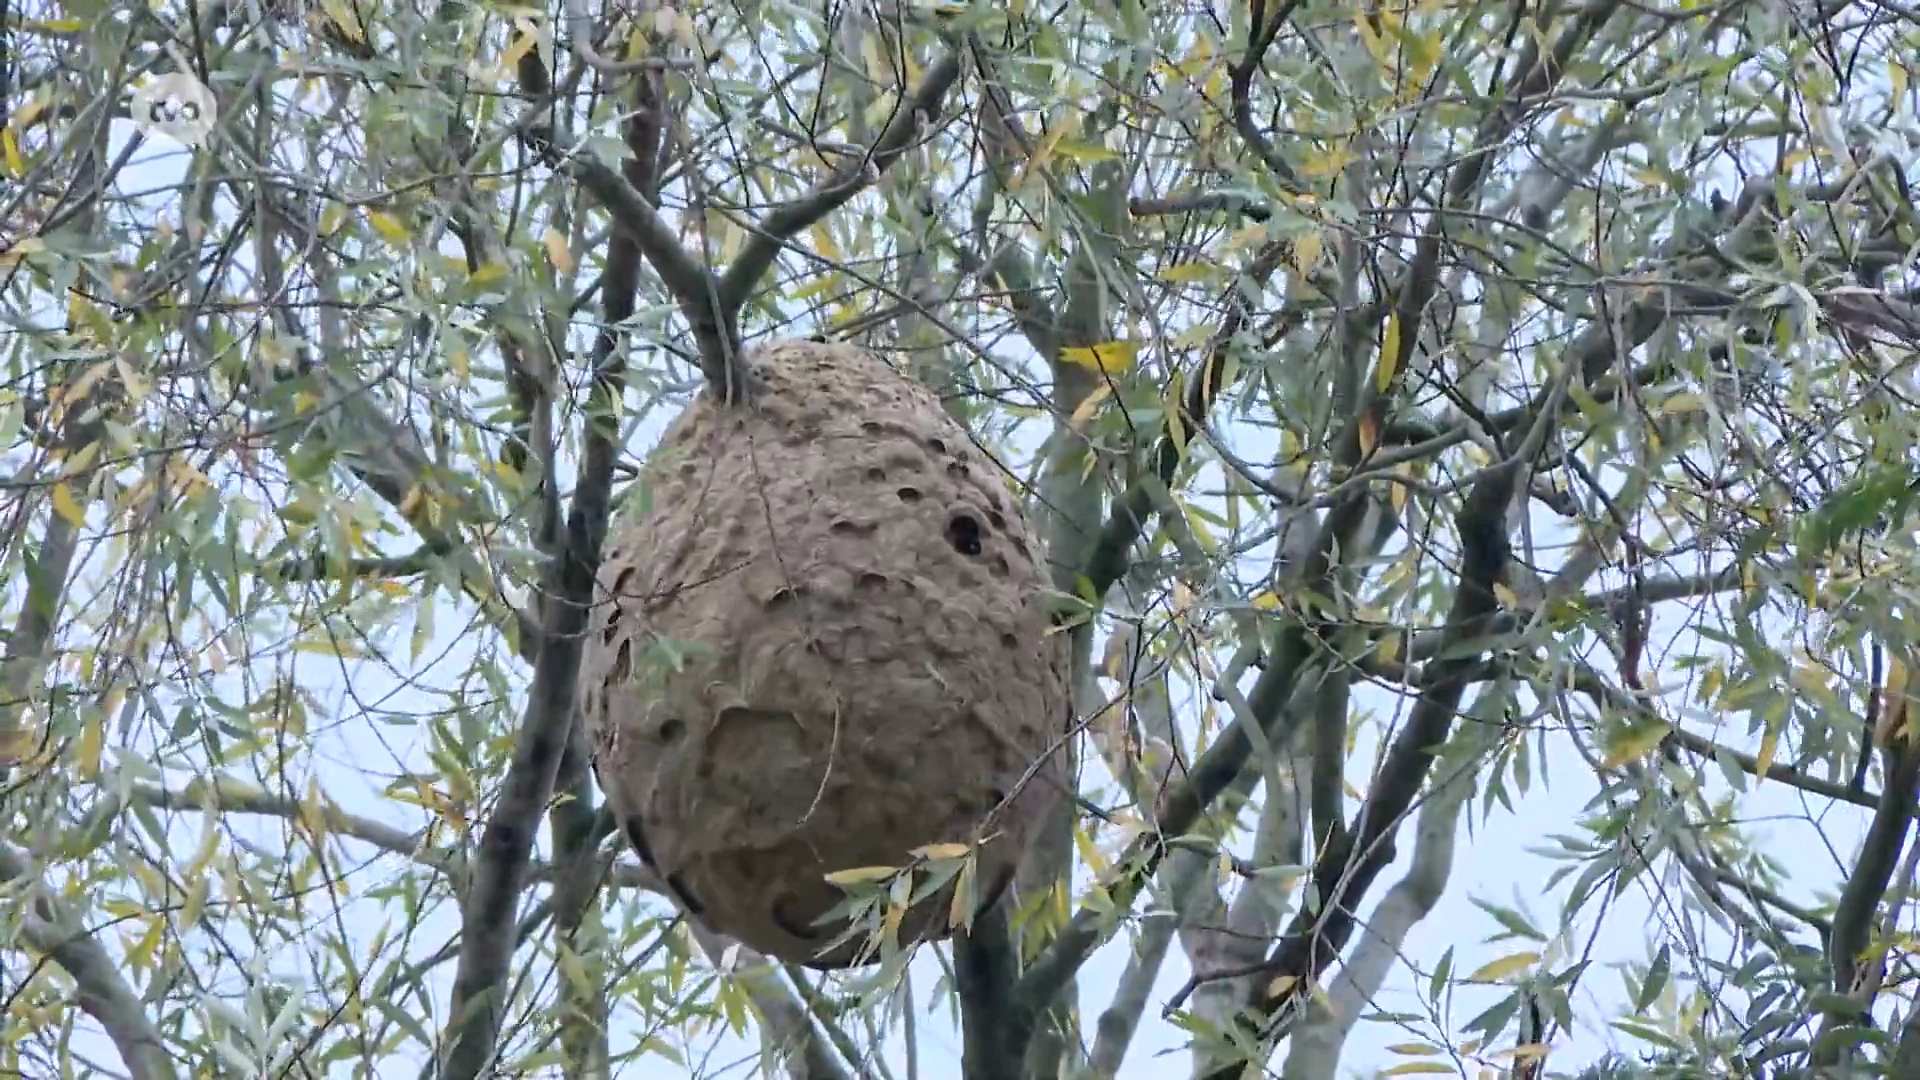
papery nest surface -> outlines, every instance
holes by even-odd
[[[825,875],[854,867],[905,865],[916,848],[988,837],[975,857],[973,890],[983,902],[999,890],[1066,786],[1064,739],[1071,720],[1065,633],[1050,633],[1045,569],[1036,540],[1001,470],[927,390],[856,346],[799,341],[766,347],[747,359],[755,390],[746,404],[722,405],[703,393],[670,425],[646,468],[646,507],[610,534],[582,669],[581,701],[594,746],[596,775],[629,838],[685,907],[709,928],[776,958],[827,968],[852,961],[855,942],[822,954],[840,929],[817,922],[845,897]],[[916,906],[899,928],[901,943],[947,934],[950,898],[942,892]]]

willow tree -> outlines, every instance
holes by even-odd
[[[720,1075],[733,1059],[800,1078],[1165,1076],[1171,1046],[1197,1077],[1333,1077],[1344,1066],[1461,1075],[1920,1075],[1912,934],[1920,753],[1913,723],[1916,272],[1916,13],[1892,0],[1668,3],[837,4],[162,3],[32,2],[0,8],[5,383],[0,385],[5,787],[0,793],[0,1070],[35,1076]],[[610,517],[647,500],[633,478],[661,422],[694,394],[731,394],[742,349],[805,335],[858,342],[914,373],[1019,480],[1043,532],[1074,665],[1077,785],[1005,900],[905,963],[820,977],[752,954],[674,908],[601,810],[573,703],[581,630]],[[183,117],[127,95],[160,75],[207,88],[210,108]],[[1521,873],[1534,904],[1487,895],[1474,879]]]

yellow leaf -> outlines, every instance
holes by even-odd
[[[1523,972],[1537,963],[1541,959],[1538,952],[1526,951],[1491,961],[1478,969],[1467,978],[1471,982],[1492,982]]]
[[[513,72],[521,60],[534,49],[539,40],[537,30],[531,21],[523,17],[515,20],[515,33],[507,50],[502,54],[499,67],[502,72],[509,73]]]
[[[1430,1056],[1439,1054],[1443,1052],[1442,1048],[1427,1043],[1402,1043],[1387,1046],[1387,1050],[1392,1053],[1403,1056]]]
[[[71,488],[64,480],[53,485],[51,492],[51,499],[54,510],[71,525],[77,529],[85,525],[85,510],[76,499]]]
[[[1093,872],[1096,878],[1103,877],[1111,866],[1110,862],[1099,849],[1093,837],[1085,829],[1075,828],[1072,834],[1073,841],[1080,854],[1082,859]]]
[[[17,177],[24,177],[27,169],[13,130],[10,126],[5,129],[0,129],[0,152],[3,152],[7,171]]]
[[[869,866],[838,871],[824,875],[826,882],[841,886],[882,881],[896,873],[897,868],[886,866]]]
[[[1670,415],[1679,415],[1707,410],[1707,402],[1699,393],[1683,392],[1666,399],[1662,406],[1663,413]]]
[[[1112,387],[1110,383],[1103,382],[1075,408],[1069,420],[1069,429],[1081,432],[1097,412],[1101,404],[1111,393]]]
[[[1890,100],[1896,102],[1900,99],[1906,97],[1910,83],[1910,78],[1906,64],[1897,60],[1889,62],[1889,72]]]
[[[83,724],[75,752],[77,772],[81,780],[91,780],[99,775],[104,749],[104,724],[96,718]]]
[[[1294,986],[1299,980],[1295,975],[1288,974],[1279,976],[1268,985],[1267,994],[1268,998],[1279,998],[1291,991]]]
[[[1769,725],[1763,736],[1756,760],[1755,775],[1756,785],[1764,782],[1777,753],[1779,734],[1779,730]]]
[[[549,227],[542,238],[548,260],[555,269],[564,274],[572,272],[575,263],[564,235],[556,229]]]
[[[203,874],[193,878],[177,919],[178,925],[185,930],[197,926],[204,909],[210,890],[210,879]]]
[[[1376,376],[1376,389],[1384,394],[1390,387],[1397,372],[1402,332],[1399,316],[1395,313],[1389,317],[1381,346]]]
[[[1652,723],[1630,727],[1611,741],[1603,760],[1603,767],[1611,769],[1641,758],[1658,746],[1670,732],[1665,724]]]
[[[1278,610],[1281,606],[1281,602],[1278,596],[1271,591],[1263,591],[1251,600],[1250,606],[1257,610],[1270,612]]]
[[[1399,633],[1390,633],[1383,636],[1379,641],[1376,652],[1377,658],[1382,663],[1391,664],[1399,658],[1401,639]]]
[[[1121,156],[1120,152],[1099,144],[1069,140],[1062,140],[1054,150],[1062,157],[1085,164],[1116,160]]]
[[[1217,269],[1211,264],[1195,262],[1186,262],[1172,265],[1157,273],[1158,280],[1173,284],[1204,282],[1215,276]]]
[[[137,971],[144,971],[153,965],[156,952],[162,940],[163,933],[167,926],[167,921],[157,917],[149,917],[146,921],[146,931],[127,950],[127,960],[130,967]]]
[[[297,821],[307,832],[310,840],[317,845],[324,841],[327,831],[327,811],[326,801],[316,781],[310,779],[305,794],[297,808],[298,812]]]
[[[47,111],[48,103],[45,98],[35,97],[28,101],[15,112],[10,121],[11,126],[16,130],[28,130]]]
[[[788,300],[797,301],[811,299],[842,287],[843,283],[839,274],[828,272],[813,274],[806,283],[787,295]]]
[[[1323,250],[1323,239],[1321,233],[1317,230],[1299,237],[1293,242],[1290,253],[1290,261],[1295,270],[1303,276],[1309,275],[1319,260]]]
[[[1108,341],[1089,347],[1066,347],[1061,350],[1061,358],[1066,361],[1111,375],[1124,373],[1132,367],[1138,358],[1138,343],[1123,341]]]
[[[816,251],[823,257],[835,263],[844,261],[843,256],[829,229],[822,223],[816,223],[810,231]]]
[[[1184,408],[1184,380],[1181,373],[1177,371],[1170,382],[1163,400],[1163,411],[1167,433],[1178,454],[1183,457],[1190,437],[1186,428]]]
[[[1392,1076],[1422,1074],[1429,1075],[1441,1074],[1454,1075],[1455,1071],[1452,1066],[1441,1062],[1421,1061],[1403,1063],[1381,1071],[1381,1076]]]
[[[918,858],[933,861],[957,858],[965,855],[970,850],[969,845],[962,843],[936,843],[914,849],[911,853]]]
[[[958,929],[968,926],[971,913],[973,875],[975,864],[970,860],[961,864],[960,873],[956,877],[948,915],[948,925],[950,929]]]
[[[1374,409],[1369,408],[1361,415],[1359,427],[1359,449],[1362,459],[1371,456],[1378,445],[1380,433],[1380,425]]]
[[[403,518],[411,520],[423,501],[424,497],[423,489],[417,486],[407,492],[398,508]]]
[[[376,210],[368,212],[369,223],[381,237],[394,246],[403,246],[409,241],[411,234],[404,224],[397,218],[385,212]]]
[[[322,6],[329,18],[349,41],[355,44],[365,43],[364,33],[354,12],[343,0],[322,0]]]

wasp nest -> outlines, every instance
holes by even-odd
[[[1065,786],[1061,741],[1070,720],[1064,635],[1048,635],[1044,569],[1028,525],[996,466],[925,390],[864,349],[790,341],[749,358],[755,387],[749,404],[727,407],[704,394],[670,425],[647,468],[648,506],[610,535],[582,671],[582,703],[594,741],[597,776],[636,850],[658,870],[683,905],[709,927],[774,957],[825,968],[848,964],[859,941],[825,950],[845,926],[819,923],[845,896],[824,875],[853,867],[906,865],[915,847],[987,837],[975,865],[977,897],[994,896]],[[915,906],[900,927],[901,944],[945,936],[949,901],[939,894]]]

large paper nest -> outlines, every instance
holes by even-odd
[[[610,535],[582,670],[582,698],[600,782],[635,849],[657,869],[681,903],[707,926],[779,959],[830,968],[853,962],[858,940],[823,953],[845,925],[819,923],[845,896],[825,875],[850,868],[906,865],[916,847],[985,839],[976,856],[973,895],[985,902],[1006,884],[1021,853],[1065,789],[1063,740],[1071,717],[1064,635],[1049,634],[1044,569],[1036,543],[999,469],[925,390],[864,349],[794,341],[765,348],[749,359],[755,387],[749,404],[725,407],[704,394],[670,425],[647,468],[645,509]],[[948,933],[950,889],[917,904],[898,928],[901,944]]]

